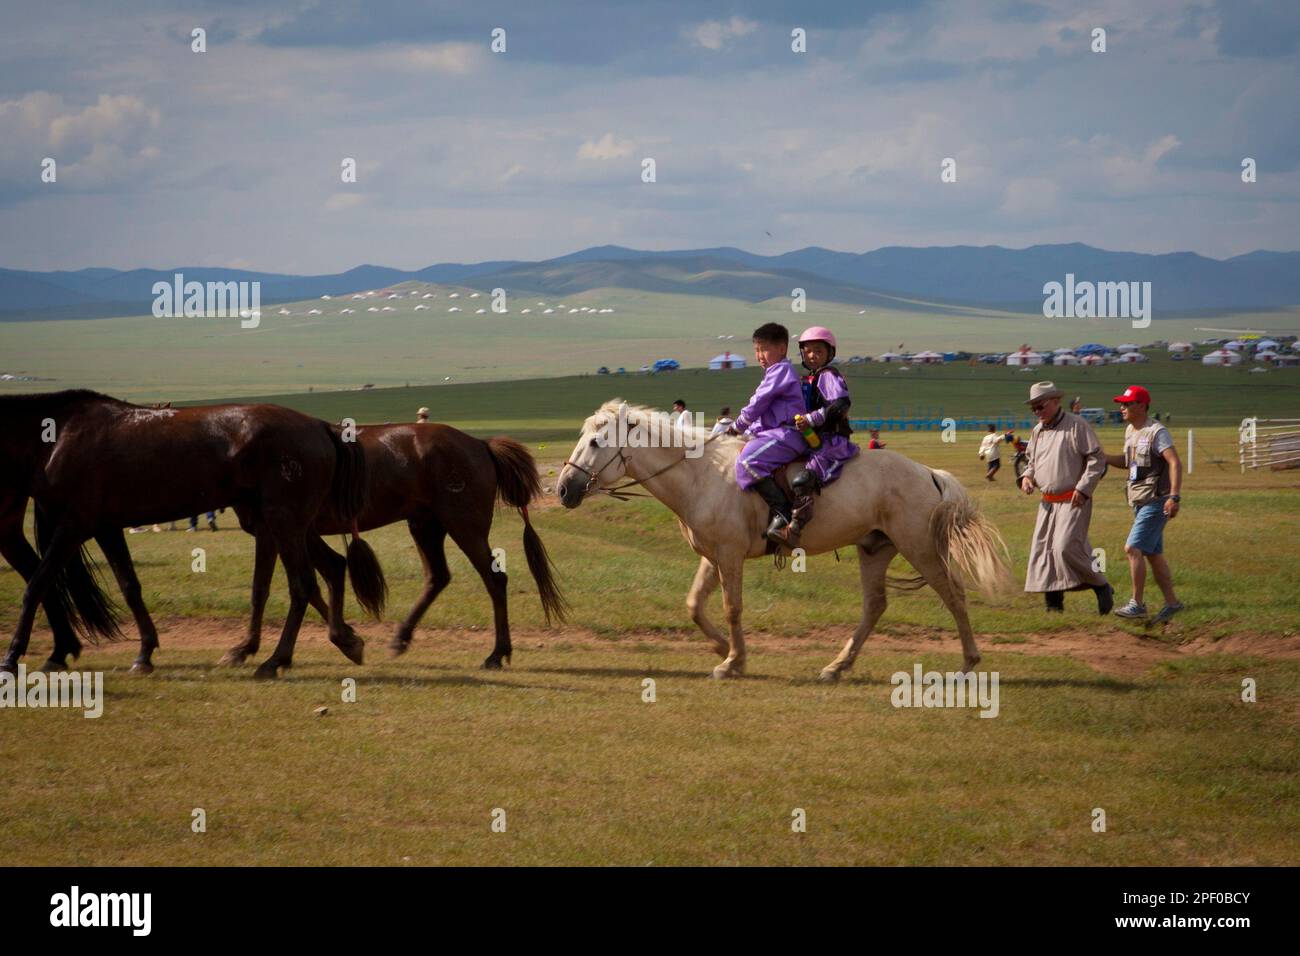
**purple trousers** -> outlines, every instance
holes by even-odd
[[[852,443],[848,437],[841,435],[822,435],[822,445],[810,454],[806,466],[819,480],[822,485],[830,484],[838,475],[843,465],[859,453],[859,447]]]
[[[763,478],[772,474],[779,468],[804,456],[809,450],[807,444],[799,433],[791,428],[780,427],[752,433],[753,437],[748,441],[738,457],[735,468],[736,479],[740,488],[749,489]]]

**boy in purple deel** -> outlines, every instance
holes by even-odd
[[[752,333],[756,361],[765,371],[763,379],[747,405],[737,416],[727,434],[748,434],[750,438],[739,455],[735,468],[737,483],[743,489],[757,491],[769,505],[771,516],[767,537],[780,543],[786,541],[777,531],[789,524],[792,516],[791,504],[771,476],[778,469],[806,453],[808,446],[794,425],[794,417],[805,412],[804,400],[798,375],[787,357],[789,334],[785,327],[776,323],[767,323]]]
[[[803,366],[810,372],[800,380],[806,411],[796,417],[795,423],[800,432],[811,426],[820,443],[809,452],[806,468],[800,470],[790,481],[796,496],[791,522],[776,531],[776,539],[792,549],[796,547],[800,533],[812,518],[814,494],[837,478],[843,465],[859,453],[859,449],[850,439],[851,429],[848,423],[850,400],[846,383],[840,371],[830,364],[835,355],[836,341],[832,331],[816,325],[807,329],[798,338]]]

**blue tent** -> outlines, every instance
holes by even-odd
[[[656,372],[671,370],[677,370],[681,367],[676,360],[670,359],[662,359],[656,361],[653,365],[652,372]]]
[[[1074,350],[1076,354],[1084,355],[1089,354],[1104,354],[1111,351],[1109,347],[1094,343],[1080,346]]]

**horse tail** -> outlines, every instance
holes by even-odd
[[[347,569],[354,595],[361,606],[372,618],[379,620],[382,616],[388,595],[388,588],[384,573],[371,546],[354,533],[346,548]]]
[[[120,640],[123,636],[118,625],[119,609],[103,590],[97,565],[83,544],[69,559],[65,566],[52,580],[44,599],[61,610],[74,630],[89,643],[97,644],[101,638],[108,641]],[[53,533],[48,513],[36,502],[34,514],[36,545],[38,553],[44,558],[52,541]]]
[[[384,573],[372,548],[360,538],[356,522],[364,507],[369,487],[367,460],[359,441],[344,441],[340,429],[326,424],[327,431],[334,446],[336,461],[330,495],[333,508],[341,522],[352,529],[346,552],[348,575],[357,601],[372,618],[379,619],[382,615],[388,595],[388,589]]]
[[[364,505],[368,488],[366,460],[364,452],[358,441],[345,441],[338,427],[323,423],[335,451],[335,464],[330,493],[331,503],[336,514],[343,523],[350,524],[358,517]]]
[[[1009,553],[1005,541],[993,523],[983,514],[958,480],[946,471],[931,469],[932,479],[940,491],[941,499],[931,515],[930,526],[932,538],[950,576],[958,587],[976,587],[988,600],[995,600],[1009,589],[1011,582]]]
[[[528,566],[537,588],[548,627],[553,619],[563,623],[566,619],[569,605],[559,588],[555,578],[555,567],[544,545],[530,521],[528,506],[541,492],[541,482],[534,458],[521,443],[507,437],[492,437],[486,444],[496,472],[498,493],[503,502],[518,509],[524,522],[523,543]]]

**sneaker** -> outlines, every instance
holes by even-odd
[[[1148,615],[1148,611],[1147,606],[1143,603],[1139,603],[1132,599],[1122,607],[1114,610],[1115,616],[1127,619],[1145,619]]]
[[[1165,605],[1152,621],[1153,624],[1158,624],[1168,622],[1175,614],[1184,609],[1185,605],[1181,602],[1171,605]]]

